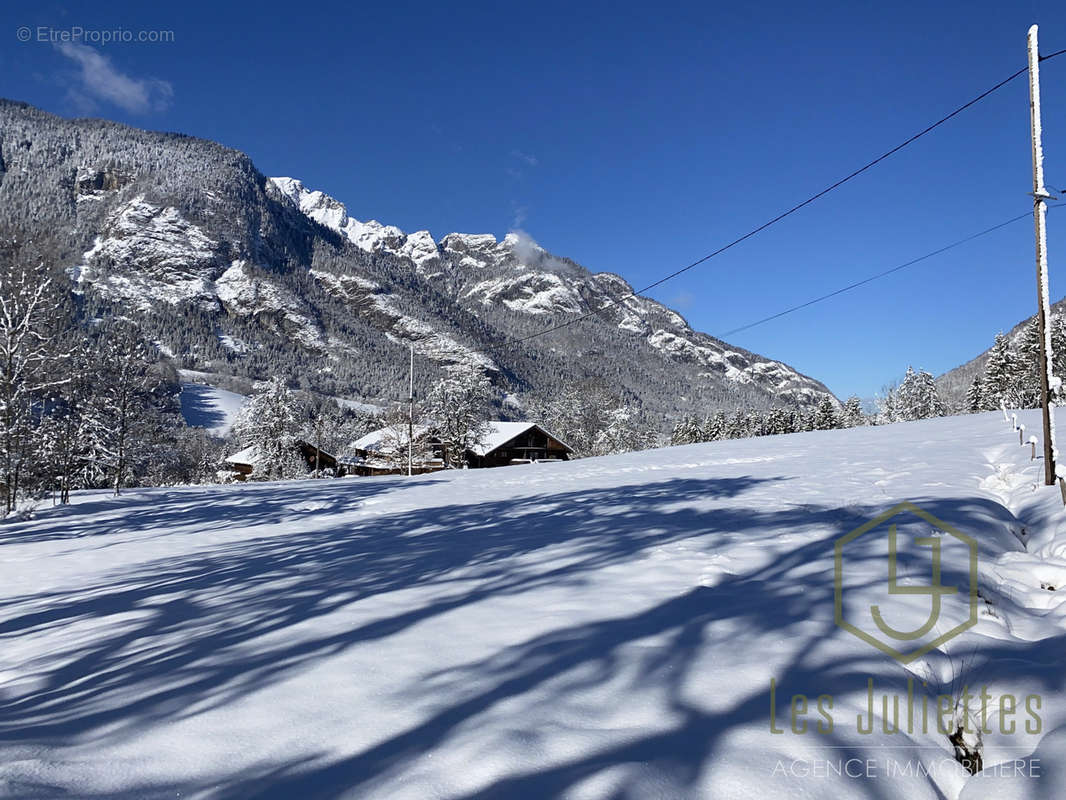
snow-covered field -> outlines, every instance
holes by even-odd
[[[1057,798],[1066,796],[1066,519],[1058,489],[1043,487],[1037,463],[998,413],[889,426],[724,442],[574,462],[421,476],[139,491],[118,498],[82,493],[73,507],[43,510],[34,520],[0,525],[0,792],[14,797],[687,798]],[[834,623],[834,541],[905,499],[978,541],[978,624],[904,665]],[[909,678],[916,696],[989,692],[991,733],[963,735],[982,755],[986,774],[973,777],[955,760],[949,737],[936,731],[884,732],[880,698],[906,696]],[[841,577],[848,615],[879,603],[890,626],[913,630],[930,614],[930,593],[888,595],[886,530],[852,540]],[[929,527],[899,518],[900,586],[919,590],[931,583]],[[944,586],[967,574],[967,546],[947,534],[939,538]],[[947,594],[932,637],[966,617],[966,593]],[[877,694],[874,733],[860,733],[870,678]],[[1014,733],[999,731],[1003,697],[1018,700]],[[1040,429],[1036,413],[1022,414],[1030,432]]]

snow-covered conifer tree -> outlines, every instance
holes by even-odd
[[[988,410],[987,403],[987,389],[983,375],[978,372],[974,377],[967,391],[966,398],[966,407],[971,412],[978,412]]]
[[[1027,408],[1037,407],[1040,403],[1041,379],[1039,367],[1042,347],[1039,326],[1035,318],[1027,323],[1018,340],[1016,350],[1017,363],[1015,370],[1015,391],[1020,407]]]
[[[1017,408],[1020,404],[1020,398],[1017,391],[1018,377],[1018,359],[1005,333],[997,333],[993,347],[990,350],[986,361],[984,377],[988,404],[995,408],[1002,403],[1009,408]]]
[[[695,443],[702,440],[702,432],[697,419],[691,416],[685,416],[678,421],[675,425],[672,432],[670,442],[671,445],[681,445]]]
[[[883,386],[881,391],[877,398],[877,407],[876,424],[882,425],[900,421],[898,390],[898,386],[894,383]]]
[[[748,411],[745,426],[747,436],[752,437],[766,435],[767,431],[763,414],[753,409]]]
[[[840,427],[840,417],[838,412],[836,403],[828,396],[824,396],[819,403],[814,414],[813,427],[817,430],[830,430]]]
[[[861,426],[867,423],[862,410],[862,404],[860,398],[855,395],[851,395],[847,399],[843,407],[841,415],[841,420],[842,426],[848,428]]]
[[[295,457],[300,430],[299,409],[299,397],[277,377],[256,386],[256,391],[243,406],[234,424],[233,432],[243,448],[254,448],[255,469],[252,475],[257,478],[274,479],[297,477],[306,470],[301,458]]]
[[[772,434],[782,434],[792,432],[792,416],[790,412],[784,409],[778,408],[774,408],[767,414],[765,426],[767,433]]]
[[[725,433],[727,425],[726,415],[723,411],[719,410],[708,416],[704,423],[702,430],[702,441],[716,441],[725,438]]]
[[[906,374],[898,390],[898,415],[905,420],[917,420],[941,416],[945,414],[946,409],[940,397],[931,373],[923,370],[916,371],[909,365]]]
[[[1053,356],[1053,374],[1066,380],[1066,316],[1057,316],[1053,315],[1050,322]]]
[[[745,438],[747,435],[747,415],[743,410],[737,409],[728,419],[725,427],[724,438],[732,439]]]

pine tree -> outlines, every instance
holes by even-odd
[[[898,393],[898,386],[894,384],[889,384],[881,388],[881,393],[877,399],[878,411],[876,421],[878,425],[890,424],[901,420]]]
[[[916,397],[918,401],[917,407],[918,419],[924,419],[944,416],[947,412],[946,406],[940,397],[934,377],[929,371],[919,370],[917,374],[917,388]]]
[[[906,374],[898,390],[898,415],[905,420],[917,420],[943,416],[946,410],[935,385],[935,381],[931,373],[923,370],[916,371],[909,365]]]
[[[842,426],[848,428],[861,426],[865,424],[865,417],[862,410],[862,406],[860,398],[856,395],[852,395],[846,399],[841,416],[841,422]]]
[[[837,409],[836,403],[828,396],[824,396],[819,403],[814,414],[813,425],[814,429],[819,430],[830,430],[840,427],[840,418]]]
[[[917,412],[918,399],[916,395],[917,389],[917,374],[912,366],[908,366],[905,375],[898,388],[897,395],[897,415],[901,420],[910,421],[918,419]]]
[[[793,432],[794,428],[793,416],[791,412],[785,409],[775,408],[768,413],[766,420],[766,429],[769,434],[783,434]]]
[[[732,439],[745,438],[747,435],[747,416],[744,411],[737,409],[732,416],[729,417],[725,427],[724,438]]]
[[[989,352],[984,375],[988,401],[992,406],[997,408],[1002,404],[1012,409],[1020,406],[1017,391],[1018,361],[1008,339],[1003,333],[997,333],[994,344]]]
[[[725,433],[727,425],[726,414],[720,410],[707,417],[702,428],[702,441],[717,441],[725,438]]]
[[[745,426],[746,436],[751,437],[766,435],[765,419],[759,411],[752,409],[747,413]]]
[[[987,394],[987,389],[983,375],[979,373],[974,376],[966,395],[966,408],[972,413],[988,410],[987,405],[988,401]]]
[[[1066,316],[1052,316],[1050,325],[1053,357],[1053,375],[1066,379]]]
[[[254,464],[253,477],[263,479],[275,479],[297,477],[306,471],[306,465],[293,456],[297,451],[300,428],[297,395],[277,377],[256,386],[256,392],[243,406],[234,424],[233,433],[243,448],[254,448]]]
[[[698,442],[702,440],[702,432],[698,422],[693,416],[685,416],[675,425],[671,435],[670,443],[672,446],[690,444]]]
[[[1034,318],[1027,323],[1019,338],[1015,352],[1017,361],[1015,368],[1015,393],[1019,406],[1025,408],[1034,408],[1040,404],[1041,388],[1040,362],[1042,346],[1038,321]]]

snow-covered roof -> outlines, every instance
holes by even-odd
[[[241,450],[223,459],[226,463],[247,465],[255,466],[259,462],[260,458],[257,447],[253,445]],[[310,448],[313,454],[314,446],[303,440],[297,440],[296,444],[302,448]],[[333,458],[333,455],[322,448],[319,452],[323,458]]]
[[[519,422],[489,421],[487,425],[489,430],[481,443],[470,449],[476,456],[484,456],[507,443],[516,437],[534,428],[543,431],[549,436],[562,444],[569,450],[573,450],[569,446],[537,424],[532,422]]]
[[[385,454],[394,451],[399,445],[406,446],[406,428],[399,429],[386,427],[378,429],[366,434],[349,445],[348,451],[365,451],[373,453]],[[415,425],[413,429],[413,437],[416,441],[430,433],[429,427],[424,425]]]
[[[259,458],[257,446],[252,445],[241,450],[225,458],[225,462],[234,464],[255,465]]]
[[[406,447],[406,429],[382,428],[366,434],[351,444],[342,460],[348,463],[356,463],[358,451],[382,455],[391,453],[398,447]],[[483,457],[520,435],[539,426],[532,422],[512,422],[493,420],[486,423],[488,430],[481,443],[470,449],[475,455]],[[417,424],[414,428],[414,437],[416,441],[433,432],[433,426]]]
[[[484,456],[516,437],[537,426],[531,422],[518,422],[488,421],[488,432],[479,444],[470,449],[476,456]]]

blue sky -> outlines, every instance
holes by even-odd
[[[490,3],[287,4],[277,3],[43,3],[6,3],[0,14],[0,94],[68,116],[87,114],[214,139],[247,152],[265,174],[295,176],[345,202],[353,216],[416,230],[504,233],[521,227],[546,248],[595,270],[616,271],[638,287],[695,260],[831,183],[1024,65],[1027,26],[1039,22],[1044,53],[1066,48],[1066,5],[1060,2],[856,3],[539,3],[520,6]],[[699,330],[722,333],[1015,216],[1030,207],[1031,176],[1026,83],[1022,77],[983,103],[845,187],[753,239],[654,291],[654,296],[680,310]],[[828,384],[839,395],[871,395],[910,364],[938,373],[970,358],[1035,308],[1032,227],[1024,222],[815,307],[731,337],[735,344],[787,362]],[[1043,64],[1047,181],[1066,185],[1066,60],[1065,56]],[[38,28],[174,32],[169,43],[118,42],[66,49],[36,39]],[[1052,299],[1066,292],[1066,209],[1049,216]],[[20,25],[34,31],[30,43],[17,41]]]

